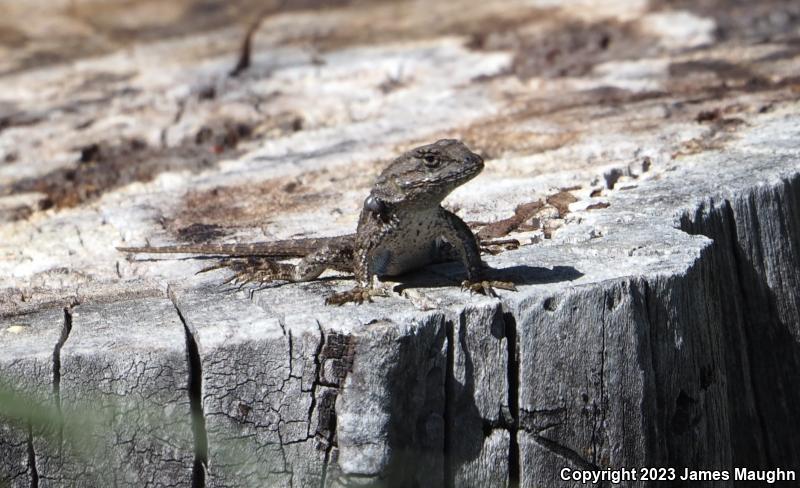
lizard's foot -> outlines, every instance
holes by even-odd
[[[224,284],[234,283],[243,286],[252,282],[263,283],[279,280],[291,280],[293,266],[285,263],[278,263],[263,257],[249,257],[244,259],[240,258],[234,258],[224,259],[216,264],[200,270],[198,274],[221,268],[229,268],[234,274],[222,283]]]
[[[366,301],[372,302],[372,296],[386,296],[385,291],[377,288],[370,288],[356,287],[345,292],[335,293],[326,298],[325,303],[327,305],[342,305],[349,302],[360,304]]]
[[[515,284],[512,282],[504,281],[488,280],[476,281],[464,280],[461,285],[462,290],[468,290],[471,292],[480,293],[487,296],[496,297],[497,295],[494,290],[496,288],[511,291],[517,291]]]

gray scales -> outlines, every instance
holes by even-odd
[[[483,159],[458,140],[444,139],[431,144],[412,149],[394,160],[378,177],[362,207],[356,233],[343,236],[286,240],[245,244],[199,244],[156,247],[118,247],[119,251],[135,253],[182,253],[226,256],[221,262],[203,271],[226,267],[235,273],[229,280],[242,283],[284,280],[293,282],[315,280],[327,269],[352,273],[358,284],[351,290],[329,296],[325,303],[339,305],[349,302],[361,303],[385,292],[375,285],[375,278],[400,275],[437,262],[460,260],[465,267],[467,279],[461,285],[471,291],[494,294],[493,288],[516,290],[513,283],[486,279],[477,239],[464,221],[441,206],[442,200],[456,188],[477,176],[484,167]],[[280,261],[293,258],[301,258],[297,265]]]

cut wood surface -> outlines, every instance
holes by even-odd
[[[800,464],[800,237],[800,8],[796,2],[570,1],[390,1],[178,2],[81,0],[66,2],[0,0],[0,254],[0,486],[465,486],[572,487],[563,470],[645,467],[796,469]],[[494,299],[459,290],[463,269],[456,263],[439,265],[390,281],[391,295],[360,306],[325,307],[325,297],[353,286],[351,277],[331,272],[310,283],[224,286],[229,270],[196,274],[211,262],[186,255],[126,256],[115,247],[333,236],[353,232],[360,207],[379,171],[404,150],[443,138],[459,138],[487,161],[483,173],[444,200],[482,238],[493,277],[517,283]],[[248,27],[253,30],[250,64],[232,77]],[[629,486],[661,486],[640,480]]]

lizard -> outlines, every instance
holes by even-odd
[[[349,302],[362,303],[383,292],[374,284],[375,278],[399,275],[433,263],[458,259],[464,265],[467,279],[462,282],[462,288],[493,295],[493,288],[515,290],[514,283],[483,280],[484,268],[477,239],[464,221],[441,205],[443,199],[456,188],[477,176],[484,168],[484,159],[457,139],[444,139],[415,148],[398,157],[380,173],[363,204],[355,233],[335,237],[307,238],[245,244],[195,244],[158,247],[117,247],[119,251],[131,253],[177,253],[219,255],[225,257],[221,262],[202,271],[226,267],[235,273],[226,283],[235,280],[242,282],[283,280],[293,282],[314,280],[329,269],[353,274],[357,282],[353,289],[331,295],[326,300],[326,304],[339,305]],[[297,264],[279,262],[290,258],[301,258]]]

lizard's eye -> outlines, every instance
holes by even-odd
[[[430,154],[430,153],[423,156],[423,159],[425,166],[433,168],[439,165],[439,159],[433,154]]]

